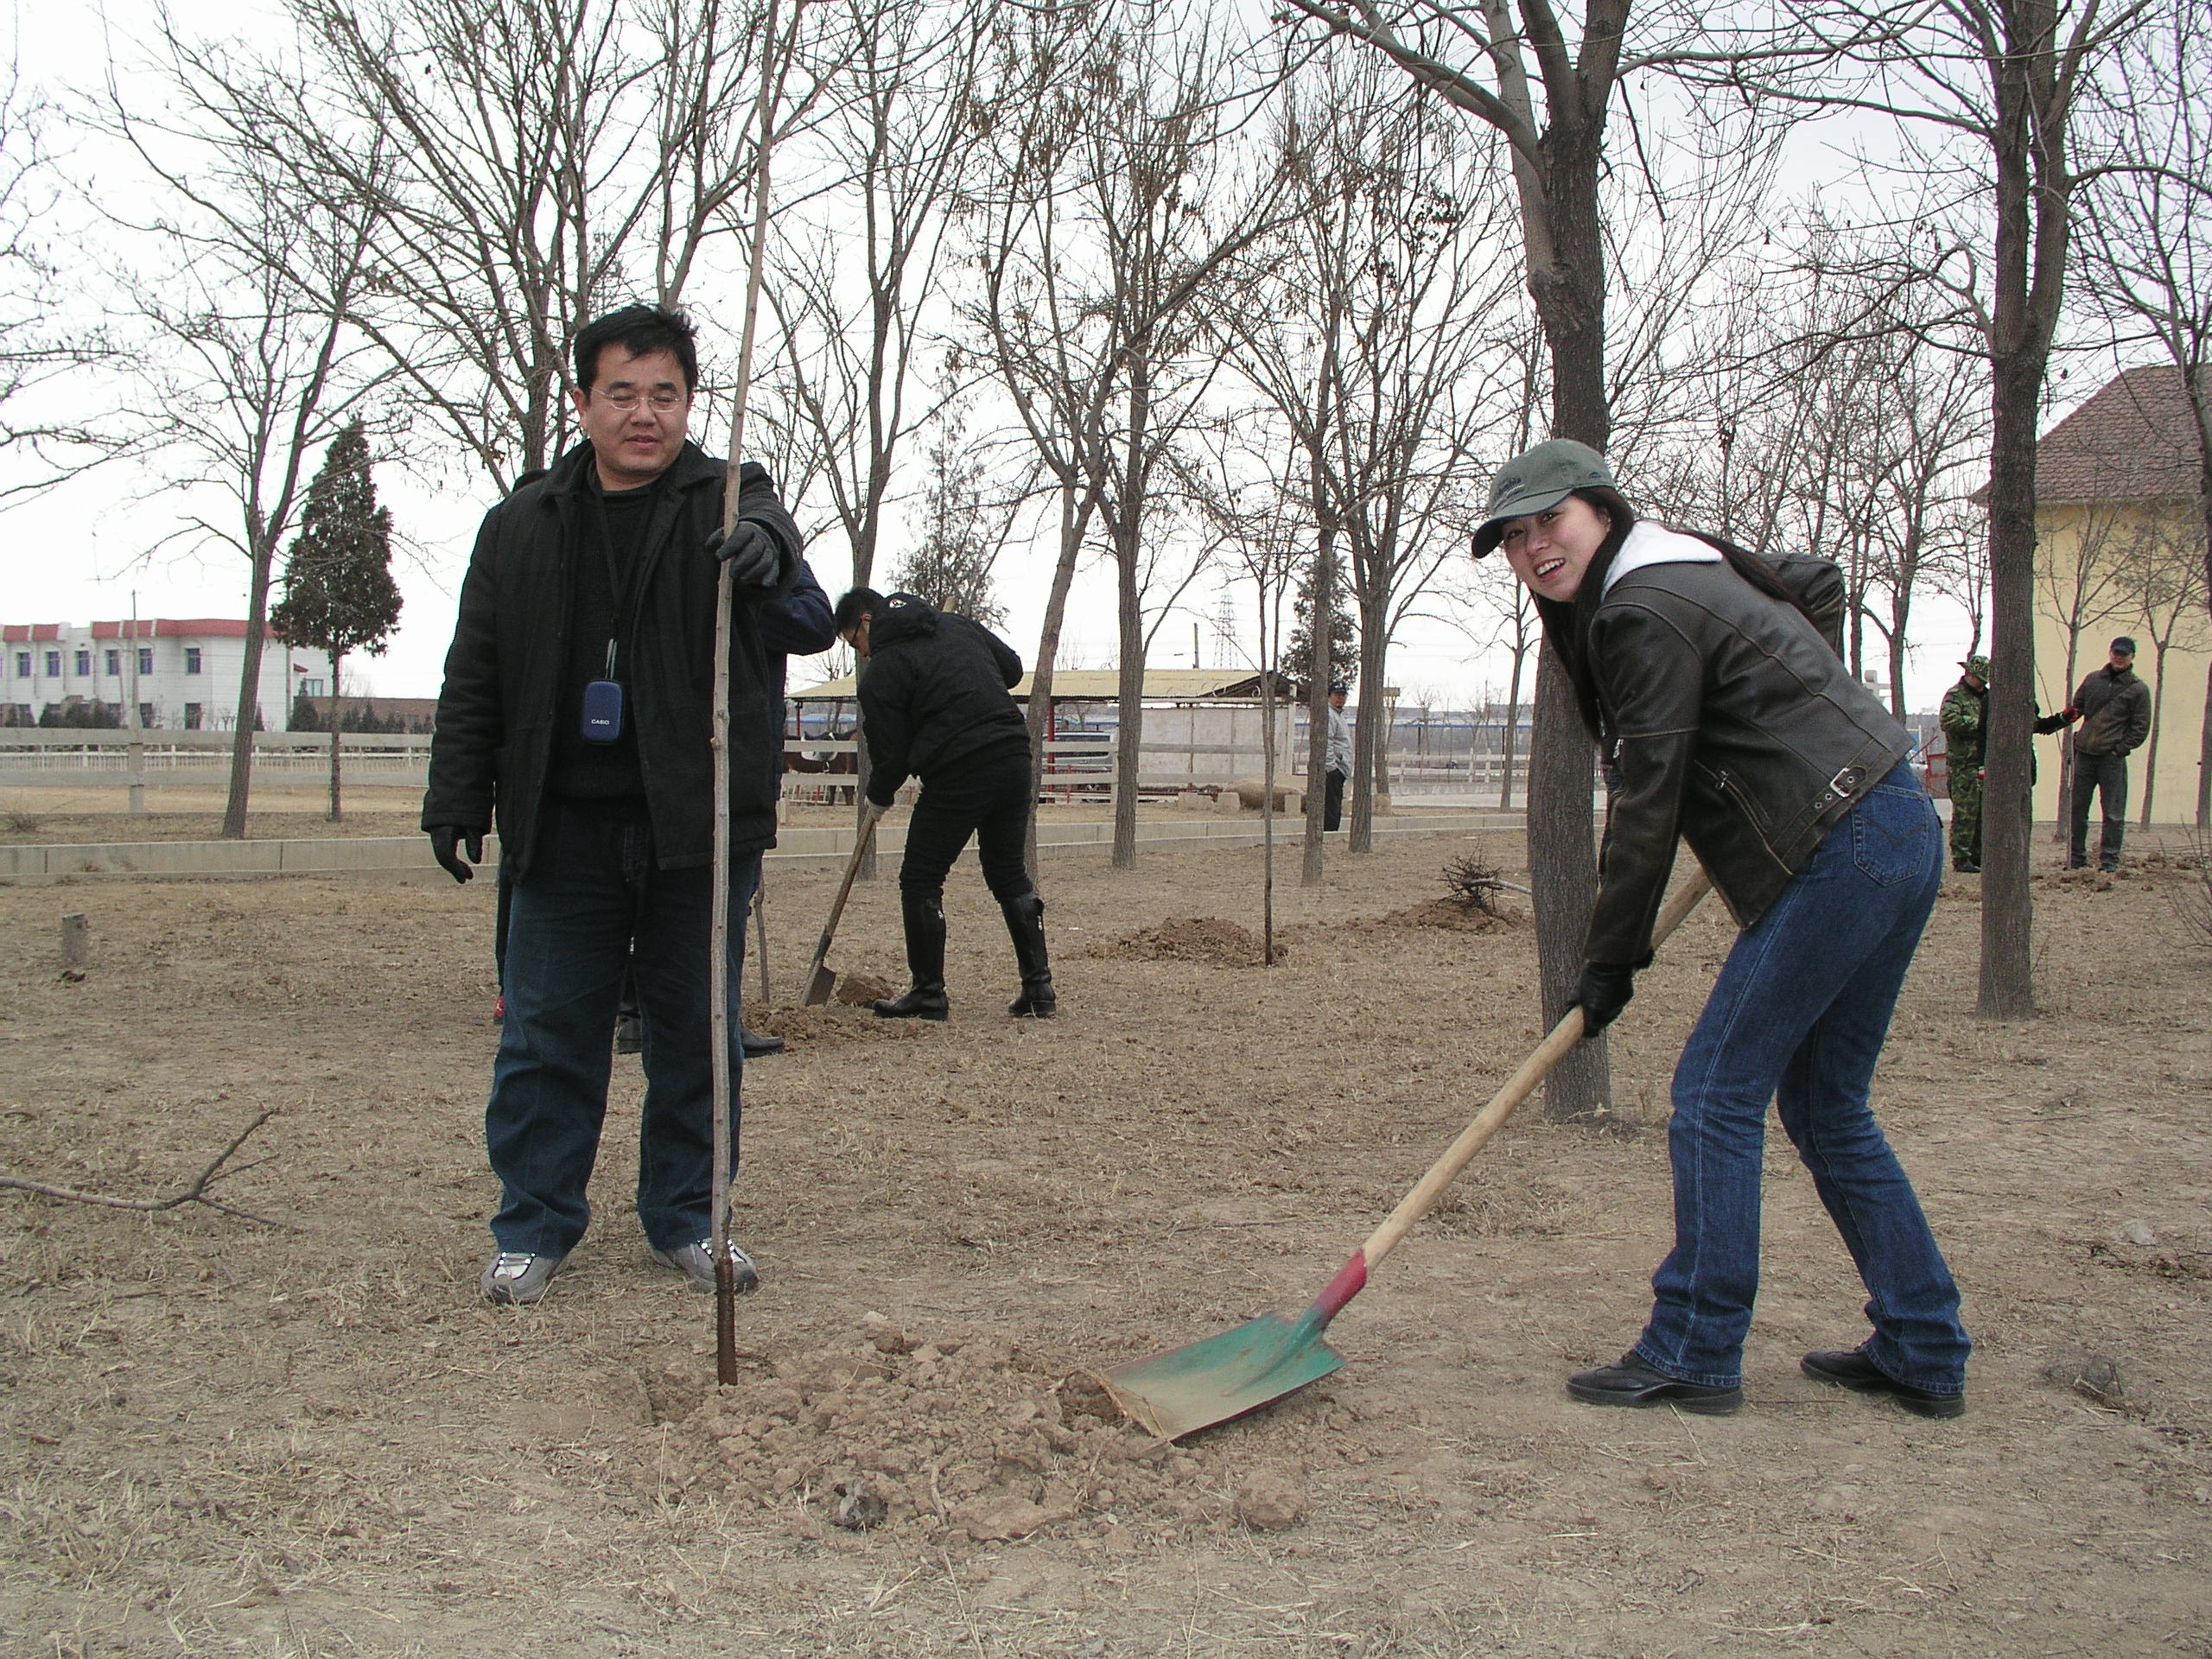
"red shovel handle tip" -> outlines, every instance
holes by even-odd
[[[1315,1317],[1317,1325],[1326,1325],[1367,1284],[1368,1268],[1363,1249],[1355,1252],[1313,1304],[1308,1314]]]

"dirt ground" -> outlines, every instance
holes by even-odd
[[[1560,1379],[1632,1339],[1669,1229],[1662,1123],[1670,1060],[1728,942],[1717,906],[1696,915],[1647,976],[1611,1041],[1619,1110],[1608,1129],[1516,1119],[1333,1326],[1344,1369],[1262,1414],[1165,1448],[1112,1421],[1079,1375],[1305,1304],[1535,1039],[1526,925],[1433,926],[1441,865],[1470,842],[1439,837],[1334,860],[1324,887],[1282,892],[1283,963],[1126,946],[1146,928],[1173,940],[1259,930],[1256,849],[1146,855],[1134,874],[1072,858],[1046,868],[1063,1017],[1010,1022],[1011,953],[969,862],[954,879],[949,1026],[887,1027],[857,1007],[777,1011],[792,1051],[749,1068],[737,1225],[765,1280],[740,1311],[746,1380],[713,1389],[711,1305],[645,1262],[630,1211],[639,1071],[619,1061],[594,1230],[540,1306],[493,1311],[474,1292],[489,1247],[480,1117],[492,1051],[491,884],[190,883],[0,888],[0,1171],[135,1198],[175,1191],[263,1109],[276,1109],[215,1195],[296,1231],[190,1206],[150,1216],[0,1192],[0,1651],[10,1655],[1106,1656],[2212,1655],[2211,957],[2175,916],[2176,870],[2037,883],[2039,1020],[1997,1027],[1971,1018],[1979,913],[1974,880],[1954,880],[1907,988],[1879,1084],[1880,1104],[1965,1287],[1976,1353],[1967,1418],[1936,1423],[1801,1378],[1799,1352],[1859,1340],[1863,1292],[1780,1135],[1770,1154],[1765,1290],[1747,1356],[1746,1410],[1725,1421],[1575,1406]],[[768,906],[779,995],[796,986],[835,873],[779,876]],[[893,887],[858,891],[835,964],[901,982]],[[91,913],[94,966],[81,983],[58,976],[57,916]],[[1471,849],[1518,865],[1505,835]]]
[[[145,814],[129,814],[124,788],[78,785],[0,786],[0,844],[100,844],[218,838],[226,810],[223,790],[201,784],[175,784],[149,787]],[[343,791],[343,819],[334,825],[327,817],[327,785],[257,781],[249,797],[247,840],[410,836],[420,833],[421,786],[347,785]],[[846,827],[855,821],[851,806],[786,802],[785,822],[797,826]],[[1111,817],[1111,805],[1099,802],[1049,803],[1039,809],[1040,823],[1099,821]],[[1146,819],[1217,815],[1211,798],[1195,797],[1189,802],[1148,802],[1140,810]],[[888,824],[903,825],[908,809],[901,805],[886,817]],[[1408,810],[1420,810],[1419,798],[1409,798]]]

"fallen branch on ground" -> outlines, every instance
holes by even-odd
[[[134,1199],[86,1192],[7,1174],[0,1174],[0,1189],[16,1190],[76,1203],[145,1212],[168,1211],[194,1202],[235,1217],[264,1226],[297,1231],[292,1224],[249,1212],[221,1202],[210,1195],[210,1189],[221,1179],[257,1165],[225,1167],[249,1138],[276,1115],[276,1109],[268,1109],[245,1125],[195,1179],[172,1195],[159,1198]]]

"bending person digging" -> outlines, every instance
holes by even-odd
[[[1630,1001],[1681,840],[1686,837],[1742,929],[1674,1071],[1670,1132],[1675,1245],[1653,1277],[1654,1306],[1643,1332],[1618,1363],[1571,1376],[1570,1395],[1590,1403],[1726,1414],[1739,1407],[1742,1351],[1758,1288],[1764,1122],[1771,1101],[1868,1288],[1872,1334],[1856,1349],[1806,1354],[1805,1374],[1937,1418],[1962,1413],[1968,1339],[1958,1319],[1959,1294],[1909,1181],[1869,1108],[1870,1086],[1897,995],[1942,880],[1943,830],[1909,764],[1909,735],[1836,656],[1842,583],[1834,565],[1804,556],[1771,562],[1719,540],[1638,520],[1599,454],[1573,441],[1552,440],[1506,463],[1492,480],[1489,516],[1473,534],[1477,557],[1499,548],[1537,603],[1548,640],[1567,667],[1589,734],[1618,756],[1605,854],[1582,972],[1569,998],[1594,1033]]]
[[[906,995],[872,1004],[880,1017],[945,1020],[944,884],[950,868],[973,835],[986,881],[1004,914],[1020,969],[1020,992],[1007,1011],[1017,1017],[1051,1017],[1057,1007],[1042,919],[1045,907],[1023,862],[1026,834],[1033,804],[1028,726],[1008,691],[1023,672],[1020,657],[993,632],[963,616],[938,611],[911,593],[885,596],[865,588],[847,592],[835,608],[836,631],[866,664],[858,695],[869,754],[868,798],[883,810],[911,774],[923,785],[908,827],[899,880],[905,942],[912,984]]]

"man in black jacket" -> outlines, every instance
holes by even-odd
[[[2103,818],[2099,853],[2099,868],[2110,873],[2118,868],[2124,837],[2128,792],[2126,757],[2145,740],[2151,721],[2150,689],[2133,672],[2137,645],[2132,637],[2121,636],[2112,640],[2107,664],[2090,674],[2080,686],[2063,717],[2082,721],[2074,739],[2072,779],[2069,794],[2069,869],[2086,867],[2088,814],[2092,796],[2101,795]]]
[[[946,931],[942,903],[945,875],[973,834],[986,881],[1001,907],[1017,958],[1022,989],[1007,1011],[1017,1017],[1051,1017],[1058,1007],[1042,921],[1045,907],[1027,872],[1023,849],[1033,799],[1027,723],[1008,692],[1023,671],[1019,656],[988,629],[957,613],[939,613],[914,594],[855,588],[837,601],[836,629],[864,663],[858,695],[869,755],[868,798],[886,809],[909,775],[924,784],[909,824],[900,874],[902,912],[912,987],[903,996],[873,1004],[880,1017],[945,1020],[950,1009],[943,977]]]
[[[727,563],[735,591],[730,640],[730,913],[740,927],[764,849],[773,844],[781,747],[765,628],[824,650],[832,638],[822,595],[795,594],[801,537],[762,468],[744,466],[736,527],[721,537],[725,469],[685,436],[697,375],[693,330],[681,313],[638,305],[595,320],[575,338],[575,410],[585,440],[486,514],[464,582],[439,708],[422,822],[440,864],[465,882],[495,822],[512,887],[503,983],[506,1007],[486,1122],[489,1160],[504,1188],[482,1292],[493,1302],[535,1302],[583,1233],[611,1065],[610,1037],[625,967],[633,957],[646,1029],[637,1208],[652,1259],[711,1290],[715,1271],[709,1243],[712,1154],[709,975],[714,832],[711,734],[718,570]],[[741,1287],[757,1280],[741,1252]]]

